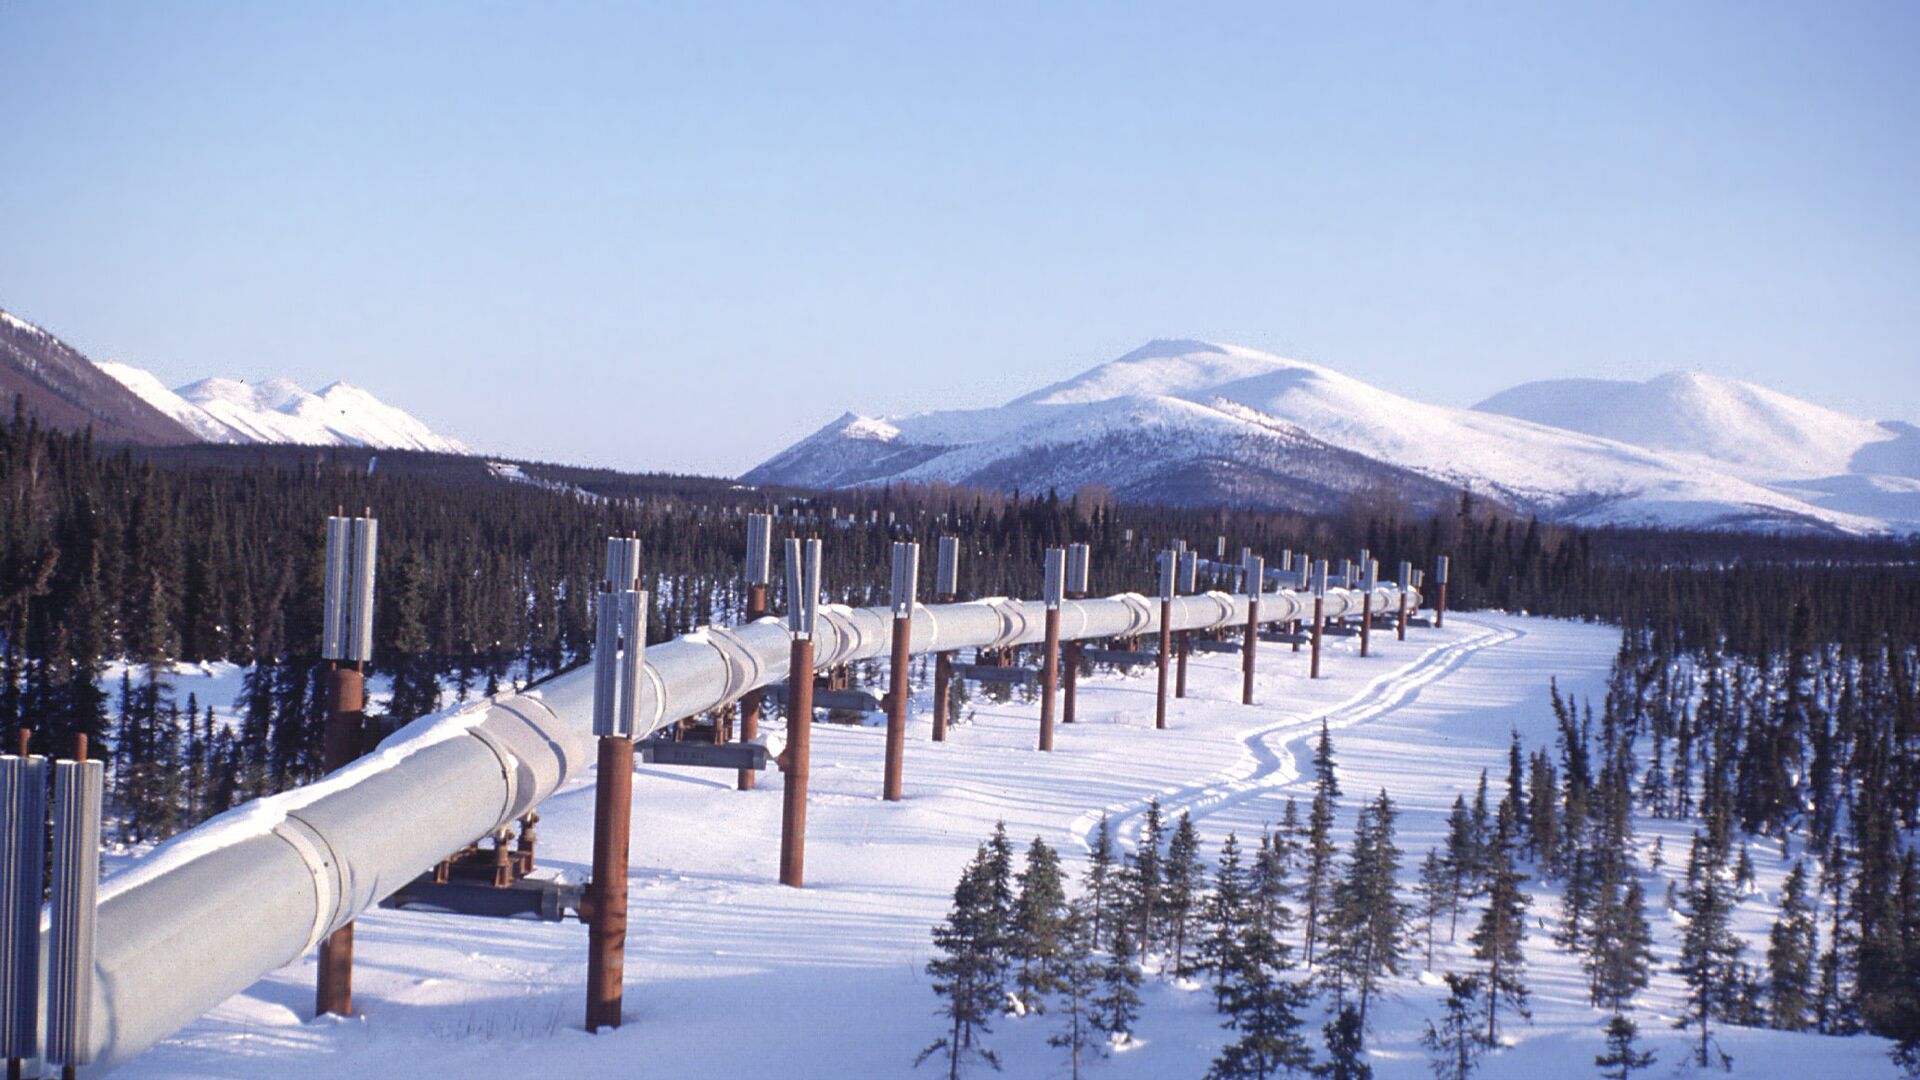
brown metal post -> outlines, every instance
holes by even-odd
[[[1170,599],[1162,599],[1161,603],[1157,663],[1156,729],[1167,729],[1169,669],[1173,645],[1170,625],[1172,604]]]
[[[813,709],[813,643],[810,637],[796,637],[792,644],[787,698],[788,702],[787,741],[784,753],[783,809],[780,860],[780,883],[797,888],[803,887],[806,806],[810,759],[810,731]]]
[[[1186,697],[1188,657],[1191,651],[1191,630],[1182,630],[1179,636],[1179,647],[1176,659],[1175,696],[1180,699]]]
[[[328,773],[341,768],[359,756],[364,717],[364,678],[358,662],[334,661],[328,673],[327,692],[329,713],[323,737],[322,765]],[[352,965],[355,924],[348,922],[330,934],[319,946],[316,988],[316,1014],[352,1015]]]
[[[1317,679],[1320,674],[1320,663],[1322,639],[1324,626],[1324,598],[1317,595],[1314,599],[1314,611],[1311,636],[1310,678]]]
[[[1438,629],[1444,625],[1444,617],[1447,606],[1447,582],[1443,580],[1439,583],[1438,602],[1435,614],[1434,625]]]
[[[904,747],[909,689],[911,618],[895,617],[892,625],[891,678],[887,707],[888,716],[885,743],[885,758],[883,796],[886,801],[900,801],[902,797]]]
[[[1250,596],[1248,602],[1248,615],[1243,646],[1243,705],[1250,705],[1254,703],[1255,652],[1258,638],[1258,616],[1259,602],[1257,598]]]
[[[1405,638],[1408,616],[1408,610],[1407,606],[1408,600],[1407,594],[1403,589],[1400,594],[1396,627],[1396,639],[1404,642]]]
[[[1050,752],[1053,748],[1055,695],[1058,686],[1060,650],[1060,612],[1058,608],[1048,608],[1045,614],[1043,651],[1041,672],[1042,694],[1038,750]]]
[[[750,743],[759,736],[759,722],[763,698],[763,691],[756,689],[742,696],[739,703],[740,738],[743,743]],[[753,622],[768,615],[767,602],[768,587],[764,584],[749,585],[745,614],[746,621]],[[756,780],[755,770],[742,768],[737,773],[737,791],[753,790]]]
[[[1363,609],[1360,633],[1360,656],[1364,658],[1369,655],[1370,633],[1372,614],[1373,591],[1368,589],[1363,598]]]
[[[954,683],[954,653],[933,653],[933,742],[947,742],[947,716],[952,710],[952,687]],[[952,596],[941,596],[938,603],[952,603]]]
[[[1077,684],[1081,655],[1082,643],[1076,640],[1063,644],[1062,708],[1061,715],[1062,724],[1073,724],[1076,718]]]
[[[598,770],[595,793],[592,877],[588,890],[589,930],[587,1030],[594,1033],[601,1027],[619,1028],[622,1018],[624,951],[627,922],[628,870],[634,749],[632,740],[618,734],[598,738]]]
[[[1301,647],[1300,634],[1300,621],[1296,619],[1290,621],[1291,651],[1295,653],[1299,652]]]

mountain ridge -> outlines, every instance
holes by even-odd
[[[1786,476],[1716,464],[1701,454],[1649,446],[1485,408],[1465,409],[1419,402],[1377,387],[1322,364],[1285,358],[1243,346],[1178,338],[1152,340],[1134,351],[993,407],[874,418],[850,411],[743,474],[742,481],[826,487],[933,481],[1072,490],[1085,469],[1062,467],[1061,460],[1110,452],[1130,430],[1168,458],[1144,467],[1134,454],[1104,458],[1110,486],[1123,495],[1167,494],[1155,476],[1233,471],[1223,446],[1262,463],[1264,482],[1242,483],[1236,504],[1269,509],[1330,510],[1377,486],[1357,479],[1365,471],[1390,488],[1423,491],[1415,503],[1429,503],[1433,486],[1491,497],[1524,512],[1573,523],[1875,532],[1920,527],[1920,498],[1907,507],[1904,482],[1827,484],[1809,468]],[[1345,454],[1339,483],[1317,474],[1335,452]],[[1205,502],[1214,496],[1173,492],[1174,501]],[[1322,498],[1302,505],[1296,493],[1311,488]],[[1800,402],[1808,416],[1823,407]],[[1768,390],[1780,402],[1798,401]]]

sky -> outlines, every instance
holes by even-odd
[[[519,458],[733,475],[849,410],[875,415],[999,403],[1165,336],[1230,341],[1322,363],[1408,396],[1460,406],[1537,377],[1643,378],[1681,368],[1741,377],[1875,419],[1920,419],[1920,6],[1909,2],[1177,4],[109,4],[0,0],[0,304],[92,355],[146,366],[172,386],[210,375],[356,383],[483,450]]]

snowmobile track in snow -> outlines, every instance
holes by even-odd
[[[1380,676],[1348,700],[1298,718],[1288,718],[1242,737],[1246,752],[1237,767],[1217,780],[1164,790],[1146,799],[1132,799],[1083,814],[1070,829],[1082,849],[1090,850],[1093,834],[1103,816],[1110,821],[1116,842],[1135,847],[1149,800],[1156,796],[1168,821],[1184,810],[1197,821],[1295,782],[1301,775],[1298,761],[1309,741],[1317,737],[1322,719],[1336,732],[1373,721],[1417,699],[1421,690],[1454,672],[1478,652],[1524,638],[1526,631],[1516,627],[1491,625],[1455,615],[1457,623],[1480,630],[1476,635],[1429,648],[1408,667]]]

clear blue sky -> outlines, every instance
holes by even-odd
[[[1318,361],[1415,397],[1462,405],[1531,377],[1642,377],[1681,367],[1741,376],[1872,417],[1920,420],[1920,3],[1110,4],[563,5],[0,3],[0,303],[100,357],[138,362],[174,385],[209,374],[356,382],[480,447],[516,455],[644,468],[736,472],[836,415],[996,403],[1161,336],[1226,339]]]

